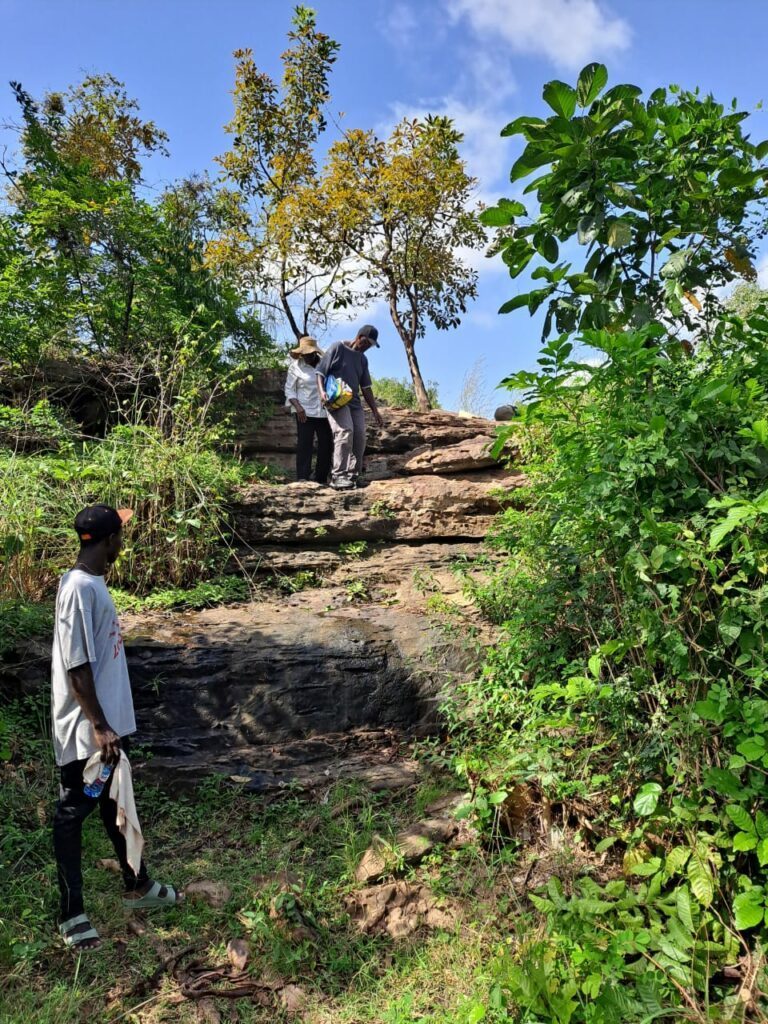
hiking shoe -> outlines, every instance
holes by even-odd
[[[351,490],[355,489],[355,484],[350,481],[340,481],[336,482],[331,482],[330,487],[335,490],[340,491],[344,491]]]

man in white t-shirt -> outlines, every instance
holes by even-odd
[[[131,908],[172,905],[179,899],[173,888],[150,880],[143,861],[137,874],[128,864],[125,840],[117,825],[117,804],[109,797],[110,781],[106,782],[97,798],[84,793],[83,770],[88,759],[99,751],[103,762],[114,767],[128,746],[128,736],[136,731],[133,703],[120,624],[103,575],[116,559],[122,547],[122,528],[133,512],[96,504],[81,511],[74,522],[81,544],[75,567],[62,577],[57,594],[52,657],[52,718],[54,749],[61,776],[60,797],[55,810],[53,830],[61,903],[59,930],[67,945],[79,951],[95,949],[101,942],[84,911],[81,862],[82,823],[97,807],[119,860],[125,885],[124,906]]]

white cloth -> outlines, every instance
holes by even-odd
[[[126,853],[128,862],[135,874],[139,873],[144,842],[142,831],[135,805],[131,765],[126,753],[121,750],[119,763],[112,770],[109,797],[117,803],[117,824],[126,841]],[[90,757],[83,771],[83,778],[85,785],[94,782],[102,765],[100,751]]]
[[[286,405],[290,406],[291,399],[298,400],[304,409],[308,417],[319,418],[326,418],[327,414],[321,403],[317,388],[317,377],[315,368],[307,364],[302,358],[292,359],[288,369],[285,386]]]
[[[121,737],[137,731],[122,634],[115,608],[103,577],[92,575],[83,570],[75,569],[62,576],[57,595],[52,655],[52,718],[54,749],[57,765],[63,765],[75,760],[85,759],[98,750],[91,725],[75,698],[68,675],[69,670],[90,663],[93,674],[96,695],[110,727]]]

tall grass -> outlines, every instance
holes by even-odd
[[[217,570],[227,496],[241,475],[237,464],[215,452],[209,433],[200,429],[169,438],[150,425],[116,426],[103,440],[77,444],[67,437],[57,452],[26,454],[0,447],[0,599],[40,600],[50,594],[58,574],[71,565],[79,544],[72,525],[77,512],[87,504],[99,502],[134,508],[135,518],[126,533],[126,544],[113,573],[113,582],[143,594],[158,586],[185,586]]]

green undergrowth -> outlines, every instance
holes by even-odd
[[[113,855],[96,814],[85,824],[83,858],[87,908],[107,942],[99,952],[78,958],[62,948],[55,937],[56,890],[49,824],[56,791],[56,771],[51,759],[45,700],[13,706],[10,759],[1,766],[0,805],[0,882],[3,892],[0,928],[0,1019],[6,1024],[74,1024],[81,1021],[196,1022],[195,1003],[178,999],[178,986],[166,976],[144,991],[140,984],[151,977],[161,960],[196,943],[196,957],[215,965],[226,961],[226,942],[235,937],[249,941],[249,975],[300,984],[309,999],[302,1020],[316,1024],[401,1024],[417,1020],[446,1024],[473,1022],[494,983],[485,964],[507,944],[513,893],[504,873],[510,866],[475,847],[438,851],[417,869],[404,869],[406,879],[423,882],[442,899],[457,900],[465,909],[462,923],[446,932],[422,932],[403,942],[361,933],[349,917],[345,900],[358,888],[353,872],[375,833],[390,841],[397,829],[417,819],[451,782],[431,768],[420,786],[404,793],[372,793],[355,784],[327,784],[310,793],[288,786],[281,794],[247,795],[218,776],[202,780],[193,793],[176,797],[137,778],[137,799],[147,844],[147,859],[154,876],[180,885],[202,880],[225,884],[231,895],[219,909],[191,896],[179,908],[137,916],[147,932],[134,935],[119,902],[119,877],[96,863]],[[263,1022],[283,1019],[279,1010],[221,998],[215,1002],[223,1021]],[[290,936],[269,912],[274,905],[309,928],[306,936]],[[492,1010],[486,1020],[502,1019]]]
[[[509,386],[528,389],[521,422],[505,433],[519,446],[529,479],[523,508],[504,511],[495,529],[495,545],[506,556],[489,579],[475,587],[476,599],[501,634],[480,675],[464,689],[450,716],[458,768],[475,791],[475,806],[492,836],[521,802],[539,815],[550,842],[585,852],[585,870],[568,882],[554,877],[530,897],[543,923],[525,961],[496,964],[503,998],[525,1024],[611,1024],[615,1021],[766,1021],[768,918],[768,674],[765,641],[768,605],[768,397],[766,393],[768,320],[762,310],[747,323],[723,319],[712,340],[687,359],[659,327],[630,332],[590,331],[583,338],[602,359],[580,362],[565,337],[544,346],[538,374],[517,374]]]
[[[253,595],[253,589],[247,579],[241,576],[230,575],[216,577],[185,588],[168,588],[155,590],[143,598],[117,587],[111,590],[118,612],[137,612],[157,610],[184,609],[200,609],[247,601]]]

